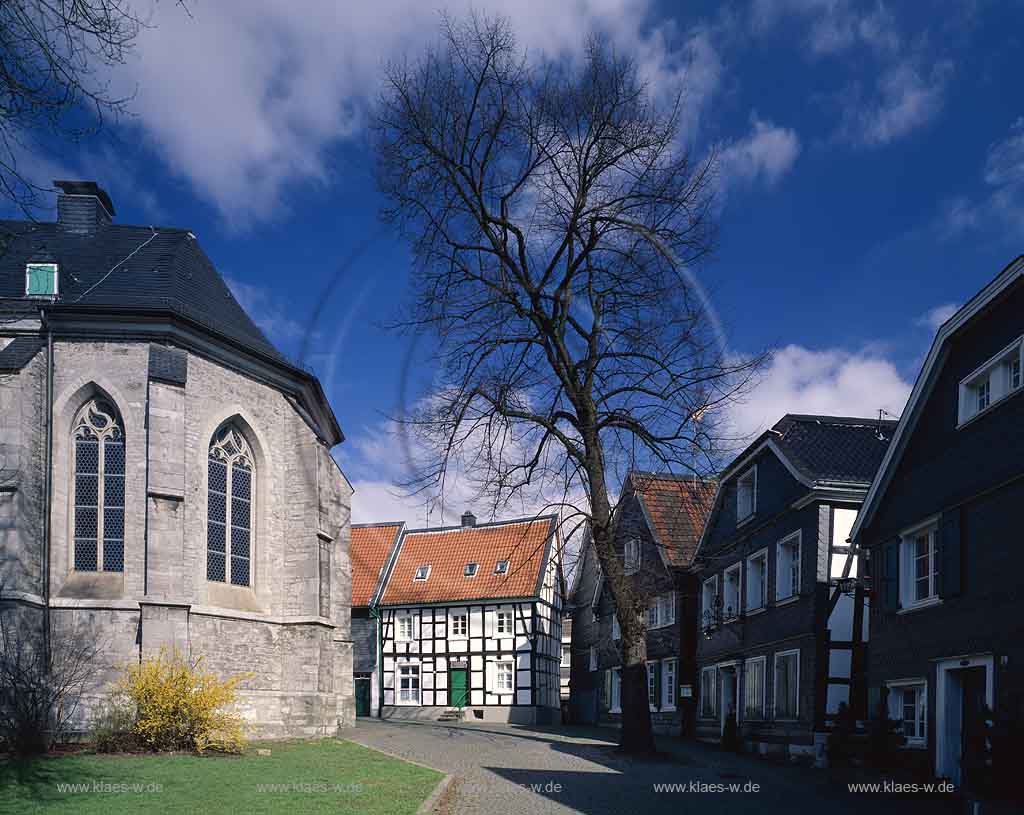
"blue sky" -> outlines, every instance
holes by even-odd
[[[577,56],[585,30],[604,31],[621,51],[634,55],[656,94],[686,83],[687,140],[697,155],[717,147],[720,157],[721,234],[718,255],[702,275],[737,352],[777,351],[761,387],[735,413],[740,426],[753,433],[788,411],[873,415],[878,409],[899,413],[937,323],[1024,249],[1024,103],[1020,83],[1024,6],[1019,2],[854,3],[841,0],[758,0],[729,3],[658,3],[641,0],[475,3],[507,12],[531,52]],[[380,223],[365,129],[365,110],[375,93],[382,60],[416,52],[436,33],[437,10],[409,0],[354,4],[313,3],[300,17],[290,2],[201,2],[186,16],[172,3],[159,3],[128,64],[106,77],[115,89],[134,91],[133,117],[77,149],[30,146],[21,165],[42,182],[62,176],[94,178],[109,189],[121,221],[189,227],[269,336],[293,356],[309,335],[308,363],[321,375],[348,440],[336,453],[357,488],[356,521],[414,513],[388,487],[402,472],[402,454],[383,419],[428,387],[430,371],[408,341],[380,329],[403,301],[409,253]],[[319,302],[324,312],[314,327],[310,317]],[[467,4],[453,1],[446,8],[459,14]]]

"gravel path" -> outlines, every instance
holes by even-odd
[[[714,748],[673,739],[660,745],[670,752],[662,759],[651,761],[630,760],[614,753],[615,731],[570,727],[556,729],[386,721],[360,719],[355,730],[345,735],[354,741],[423,763],[455,776],[457,783],[441,808],[452,815],[516,815],[585,813],[589,815],[706,813],[710,807],[718,815],[778,812],[783,815],[843,815],[870,811],[872,815],[936,815],[955,811],[952,799],[918,793],[853,795],[846,791],[845,777],[801,767],[776,765],[759,759],[722,753]],[[654,787],[661,784],[680,784],[684,788],[661,792]]]

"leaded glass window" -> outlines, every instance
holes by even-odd
[[[115,408],[106,399],[94,398],[81,409],[75,422],[72,436],[74,449],[74,570],[79,571],[124,572],[125,456],[124,433]]]
[[[208,510],[207,579],[242,586],[251,586],[252,516],[254,461],[249,445],[234,426],[229,425],[217,433],[210,445],[208,461]]]

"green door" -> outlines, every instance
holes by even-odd
[[[450,683],[451,707],[463,708],[467,702],[467,678],[468,674],[467,670],[463,668],[450,670],[450,675],[449,679]]]
[[[367,677],[357,677],[355,680],[355,690],[356,712],[356,716],[370,716],[371,694],[370,679]]]

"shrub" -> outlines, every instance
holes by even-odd
[[[115,693],[126,701],[135,714],[133,733],[141,744],[154,751],[191,750],[201,753],[209,749],[227,752],[241,752],[245,745],[245,721],[233,709],[237,686],[252,674],[237,675],[224,680],[204,668],[202,657],[191,661],[175,650],[169,654],[162,648],[159,654],[127,668],[118,683]]]
[[[93,721],[92,739],[95,749],[99,752],[129,752],[139,749],[139,741],[134,732],[135,722],[135,711],[123,698],[115,695],[96,714]]]

